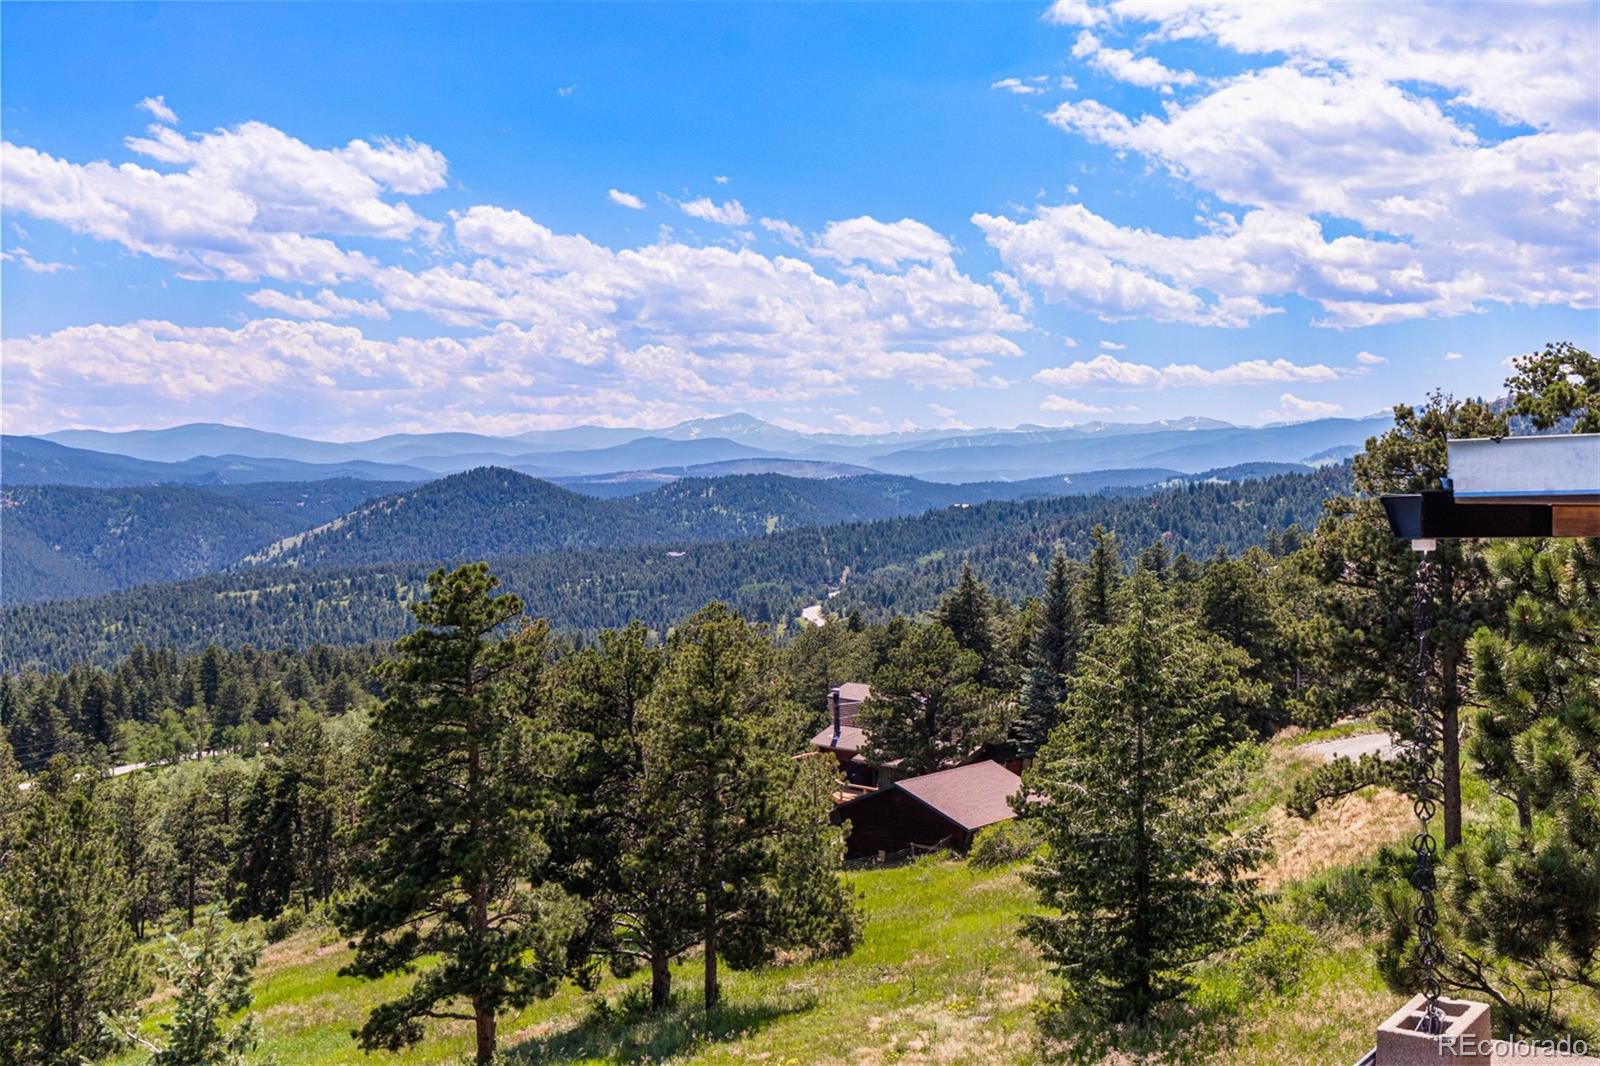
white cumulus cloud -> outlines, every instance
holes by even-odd
[[[736,199],[726,201],[718,204],[708,197],[702,197],[678,203],[684,213],[696,218],[726,226],[743,226],[748,224],[749,217],[743,205]]]
[[[1258,416],[1267,421],[1301,421],[1329,417],[1339,414],[1342,410],[1339,404],[1303,399],[1285,391],[1279,398],[1278,409],[1264,411]]]
[[[907,218],[889,224],[868,216],[861,216],[853,219],[829,222],[812,250],[814,254],[844,262],[865,261],[881,266],[891,267],[903,261],[932,261],[948,257],[952,250],[947,239],[923,223]]]
[[[136,106],[147,112],[161,122],[175,126],[178,122],[178,117],[172,108],[165,102],[164,95],[142,98]]]
[[[1141,87],[1166,89],[1174,85],[1184,86],[1193,84],[1198,80],[1192,72],[1170,69],[1151,56],[1137,56],[1130,50],[1107,47],[1091,32],[1083,31],[1072,49],[1073,56],[1084,60],[1110,77]]]
[[[1297,364],[1285,359],[1241,361],[1218,368],[1206,368],[1193,364],[1169,364],[1163,367],[1123,361],[1107,353],[1089,360],[1044,369],[1034,375],[1034,379],[1048,385],[1071,388],[1088,387],[1137,389],[1247,385],[1278,382],[1323,382],[1337,380],[1339,372],[1323,364]]]
[[[292,296],[276,290],[266,289],[255,291],[246,296],[247,300],[259,307],[298,318],[316,320],[345,318],[358,316],[376,319],[389,319],[389,313],[381,303],[375,300],[359,300],[339,295],[331,289],[325,288],[309,299],[298,294]]]
[[[613,188],[607,190],[610,201],[618,205],[635,210],[643,210],[645,205],[642,199],[636,195]]]
[[[5,143],[0,160],[0,201],[7,212],[55,221],[73,232],[114,243],[169,263],[180,278],[254,281],[263,277],[327,284],[369,273],[375,264],[367,254],[342,247],[332,238],[431,239],[441,228],[386,192],[421,193],[444,185],[445,158],[430,147],[410,141],[353,141],[341,148],[317,149],[265,124],[250,122],[190,138],[168,127],[151,127],[148,137],[129,138],[126,145],[137,154],[176,170],[160,171],[133,163],[72,163],[32,148]]]
[[[1193,192],[1244,209],[1206,219],[1208,231],[1195,237],[1118,225],[1077,204],[1039,210],[1037,218],[1004,224],[976,216],[1012,272],[1056,301],[1112,318],[1143,317],[1210,325],[1243,325],[1275,310],[1283,297],[1298,296],[1322,307],[1321,325],[1351,327],[1474,312],[1493,304],[1600,306],[1600,262],[1593,240],[1600,217],[1600,25],[1585,4],[1302,3],[1288,4],[1120,0],[1112,5],[1057,4],[1047,21],[1080,27],[1071,50],[1099,70],[1137,85],[1181,90],[1164,108],[1140,111],[1085,98],[1060,104],[1047,118],[1066,133],[1161,168]],[[1244,72],[1203,81],[1160,61],[1165,48],[1214,46],[1251,60]],[[1497,127],[1469,109],[1491,113],[1509,126]],[[1236,263],[1244,277],[1225,277]]]
[[[1087,415],[1111,413],[1112,408],[1090,404],[1076,399],[1055,394],[1049,394],[1040,404],[1040,409],[1047,412],[1080,415]]]

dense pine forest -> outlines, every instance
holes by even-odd
[[[944,484],[878,474],[817,478],[767,473],[622,482],[630,490],[599,499],[591,484],[581,493],[504,468],[482,467],[412,486],[344,478],[305,482],[199,485],[161,484],[116,488],[6,482],[0,514],[6,536],[0,544],[0,602],[12,604],[90,596],[133,586],[252,567],[334,568],[377,563],[465,560],[497,556],[742,538],[802,528],[907,516],[954,505],[1141,490],[1188,481],[1237,480],[1310,469],[1296,464],[1253,463],[1187,477],[1169,469],[1107,470],[1023,481]]]
[[[180,579],[224,569],[254,549],[308,527],[331,520],[369,499],[403,487],[383,482],[331,479],[326,481],[215,486],[152,485],[124,488],[89,488],[71,485],[7,485],[0,497],[5,537],[0,538],[0,599],[7,603],[89,596],[139,584]]]
[[[1268,815],[1307,820],[1345,795],[1400,785],[1411,757],[1307,770],[1265,810],[1247,802],[1275,737],[1358,717],[1405,736],[1414,701],[1414,612],[1429,615],[1430,700],[1439,733],[1442,977],[1449,992],[1493,1000],[1501,1032],[1551,1037],[1600,1025],[1600,659],[1600,540],[1441,543],[1424,603],[1414,599],[1417,555],[1393,537],[1374,496],[1439,486],[1448,438],[1505,434],[1507,411],[1436,394],[1344,467],[1241,484],[1195,484],[1143,497],[1004,502],[664,552],[614,551],[501,559],[453,568],[251,573],[9,612],[0,720],[0,1061],[77,1063],[140,1046],[158,1062],[246,1062],[264,1036],[249,1007],[261,944],[321,922],[351,945],[338,976],[379,991],[335,1056],[408,1049],[457,1024],[482,1064],[507,1049],[501,1022],[567,990],[636,980],[632,1005],[602,999],[584,1024],[593,1030],[694,1005],[708,1033],[742,1032],[727,975],[824,964],[871,950],[873,927],[855,885],[839,874],[843,831],[830,821],[833,762],[794,758],[827,719],[830,685],[870,682],[861,717],[872,762],[924,774],[1000,749],[1025,765],[1014,821],[978,840],[968,864],[1015,867],[1029,894],[1021,922],[991,931],[1040,964],[1039,1057],[1093,1062],[1175,1051],[1177,1034],[1252,1002],[1293,994],[1318,938],[1355,939],[1394,995],[1416,988],[1414,898],[1402,851],[1370,851],[1339,879],[1267,889]],[[1510,408],[1535,424],[1600,433],[1600,367],[1589,353],[1559,345],[1518,363]],[[155,955],[171,1007],[156,1027],[138,1018]],[[782,626],[799,603],[832,587],[823,626]],[[1232,1061],[1226,1022],[1209,1031],[1217,1062]],[[115,763],[164,765],[112,775]]]
[[[726,600],[751,619],[781,628],[791,623],[802,607],[840,589],[832,606],[858,608],[871,615],[926,609],[969,557],[983,578],[1010,599],[1030,594],[1038,568],[1058,543],[1073,556],[1086,552],[1094,525],[1117,529],[1135,551],[1159,540],[1172,552],[1202,557],[1266,542],[1291,527],[1315,525],[1325,500],[1349,485],[1347,467],[1331,467],[1314,473],[1231,483],[1200,482],[1141,496],[1070,496],[950,507],[914,517],[805,528],[719,543],[681,543],[491,558],[503,582],[564,632],[588,635],[638,618],[660,633],[710,599]],[[139,644],[199,651],[211,643],[268,648],[393,640],[410,626],[409,604],[415,601],[432,564],[402,563],[350,568],[254,570],[137,588],[100,598],[7,607],[0,614],[7,668],[113,662]]]

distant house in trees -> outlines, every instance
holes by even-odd
[[[925,847],[946,846],[965,853],[979,829],[1015,817],[1008,800],[1021,789],[1021,778],[997,762],[986,760],[899,781],[836,806],[832,816],[835,825],[850,822],[846,858],[857,858],[902,851],[915,845]]]
[[[866,734],[857,724],[861,704],[871,696],[870,685],[850,681],[830,690],[828,700],[832,722],[812,738],[811,745],[817,751],[832,754],[837,760],[846,782],[858,791],[887,786],[894,778],[894,764],[879,766],[868,761],[863,753],[866,747]]]
[[[1001,765],[1019,776],[1036,761],[1031,757],[1024,757],[1018,744],[1010,739],[1004,739],[983,744],[975,749],[967,756],[960,761],[963,766],[982,761],[990,761]]]

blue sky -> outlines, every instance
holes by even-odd
[[[1496,393],[1507,357],[1559,338],[1596,344],[1600,293],[1600,51],[1596,6],[1072,3],[1053,5],[6,5],[3,44],[3,362],[6,432],[224,421],[336,439],[424,428],[511,432],[588,422],[647,426],[737,410],[827,430],[1155,419],[1196,413],[1242,422],[1368,413],[1433,389]]]

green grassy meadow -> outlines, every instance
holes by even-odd
[[[509,1063],[593,1063],[635,1062],[812,1064],[949,1063],[1001,1064],[1062,1061],[1072,1048],[1042,1034],[1036,1004],[1051,993],[1052,980],[1016,928],[1032,903],[1017,866],[983,872],[956,858],[934,856],[903,867],[851,873],[867,917],[863,942],[847,959],[798,960],[751,973],[724,973],[726,1007],[707,1025],[699,1008],[699,959],[687,957],[675,969],[675,1009],[660,1017],[641,1010],[643,976],[606,980],[594,994],[567,987],[500,1023],[501,1044]],[[1367,891],[1364,863],[1413,830],[1409,805],[1400,795],[1373,789],[1339,800],[1305,823],[1282,813],[1282,797],[1313,764],[1287,738],[1265,748],[1254,771],[1245,814],[1268,825],[1276,855],[1262,876],[1279,935],[1204,967],[1189,1002],[1175,1006],[1140,1037],[1121,1039],[1122,1051],[1094,1052],[1087,1059],[1111,1066],[1135,1062],[1181,1062],[1241,1066],[1352,1063],[1371,1046],[1374,1027],[1400,1003],[1384,986],[1372,961],[1376,929],[1329,911]],[[468,1061],[472,1039],[468,1022],[433,1022],[425,1041],[403,1053],[363,1055],[349,1035],[372,1006],[394,994],[405,977],[370,983],[337,975],[351,953],[333,928],[314,923],[267,947],[257,976],[255,1009],[266,1031],[264,1047],[280,1066],[346,1063],[440,1063]]]

